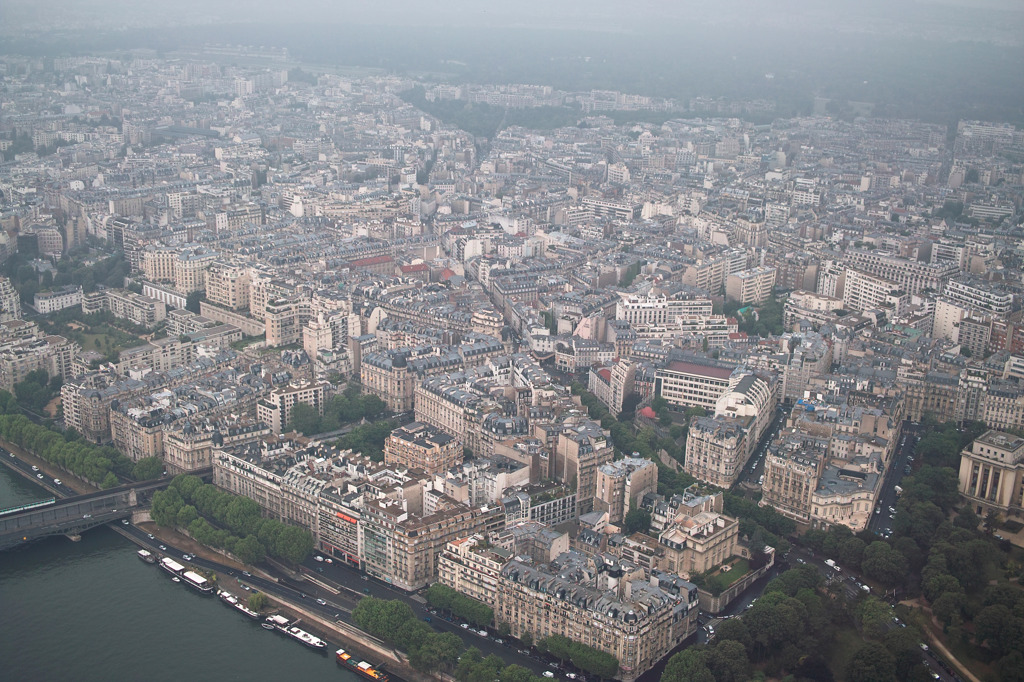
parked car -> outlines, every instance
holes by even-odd
[[[319,562],[323,562],[324,560],[323,556],[317,555],[313,557],[315,561]]]
[[[551,671],[544,671],[542,674],[543,677],[548,678],[554,678],[555,674]]]

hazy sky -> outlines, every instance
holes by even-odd
[[[94,28],[232,22],[319,22],[414,26],[526,27],[631,32],[682,30],[698,25],[755,26],[817,30],[874,31],[897,25],[906,29],[926,25],[933,34],[940,30],[953,32],[964,23],[990,27],[997,38],[1013,30],[1024,34],[1024,0],[630,0],[389,0],[163,0],[154,3],[135,0],[1,0],[0,5],[0,30],[7,34],[45,26]]]

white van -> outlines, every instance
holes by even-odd
[[[55,485],[59,485],[58,486],[62,485],[62,483],[60,479],[56,479],[56,477],[53,481]]]

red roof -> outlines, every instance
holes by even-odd
[[[412,265],[404,265],[400,268],[403,273],[408,273],[428,271],[430,267],[424,263]]]
[[[656,418],[656,414],[654,410],[650,406],[646,406],[640,410],[639,414],[643,417],[652,419]]]
[[[446,281],[450,278],[455,275],[454,271],[446,267],[441,273],[440,278],[442,281]]]
[[[352,260],[349,264],[354,267],[361,267],[371,265],[375,265],[393,261],[393,257],[386,255],[382,255],[380,256],[370,257]]]
[[[669,364],[669,370],[677,372],[720,379],[728,379],[734,371],[730,368],[724,368],[704,365],[681,361],[675,361]]]
[[[611,376],[610,369],[603,368],[598,370],[598,374],[606,381],[610,381]]]

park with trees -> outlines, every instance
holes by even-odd
[[[105,489],[115,487],[123,482],[149,480],[158,477],[164,468],[160,458],[146,458],[134,463],[115,448],[89,443],[73,430],[62,432],[33,422],[21,413],[17,397],[6,391],[0,391],[0,438],[98,487]]]
[[[174,478],[166,490],[154,493],[150,515],[159,526],[184,529],[198,542],[212,547],[227,550],[245,564],[259,563],[268,556],[293,564],[299,564],[311,554],[315,541],[309,530],[263,517],[261,507],[252,499],[227,493],[193,475],[181,475]]]

